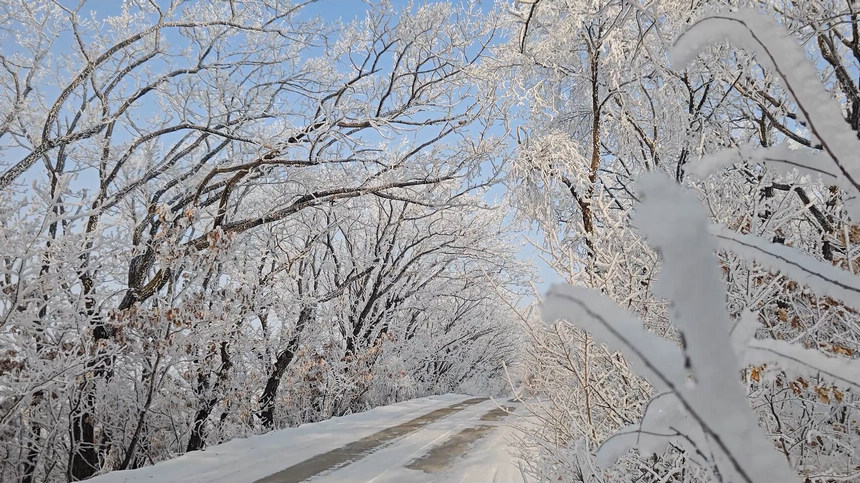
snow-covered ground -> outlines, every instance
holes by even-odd
[[[507,452],[507,436],[511,430],[504,422],[508,415],[499,407],[507,404],[503,401],[481,400],[459,395],[445,395],[417,399],[375,409],[362,413],[232,441],[152,466],[135,470],[114,472],[92,479],[93,483],[188,482],[238,483],[262,480],[266,483],[300,481],[310,475],[310,482],[420,482],[424,481],[465,482],[523,482],[517,463]]]

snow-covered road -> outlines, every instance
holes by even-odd
[[[456,395],[445,395],[418,399],[375,409],[367,412],[229,442],[152,466],[131,471],[113,472],[90,481],[97,483],[180,482],[281,483],[305,481],[320,482],[523,482],[517,463],[507,452],[507,436],[511,430],[503,424],[513,406],[506,402]]]

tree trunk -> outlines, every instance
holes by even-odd
[[[205,442],[203,433],[205,428],[205,424],[216,401],[214,399],[206,402],[203,408],[200,408],[195,415],[190,438],[186,448],[186,452],[196,451],[203,448]]]
[[[195,415],[190,438],[186,448],[186,452],[196,451],[202,449],[205,444],[204,431],[206,422],[212,410],[218,401],[218,397],[210,397],[204,400],[204,404],[198,410]],[[228,351],[229,345],[227,341],[222,341],[220,345],[220,350],[221,364],[218,371],[215,382],[211,388],[211,394],[216,393],[227,379],[232,365]],[[204,395],[210,391],[208,376],[199,375],[198,378],[198,395]]]
[[[100,465],[95,442],[94,426],[91,413],[87,410],[78,410],[72,413],[72,450],[69,472],[71,481],[77,481],[90,478],[97,472]],[[81,404],[90,409],[94,404],[94,396],[91,391],[84,391],[87,393],[81,395]]]
[[[314,308],[309,306],[302,309],[299,315],[295,330],[286,347],[283,351],[278,354],[276,361],[268,379],[262,395],[259,399],[260,410],[259,414],[263,428],[271,429],[274,424],[274,403],[282,377],[286,370],[293,360],[299,344],[301,334],[304,328],[313,317]]]

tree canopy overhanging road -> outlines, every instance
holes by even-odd
[[[860,20],[853,0],[658,1],[646,0],[371,0],[122,0],[0,0],[0,481],[50,483],[153,473],[183,479],[187,467],[219,479],[241,469],[255,480],[478,480],[691,482],[858,481],[860,336]],[[494,401],[513,401],[517,415],[500,419]]]

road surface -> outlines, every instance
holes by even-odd
[[[519,483],[523,481],[517,461],[508,454],[509,421],[516,406],[510,402],[453,395],[445,395],[419,399],[372,410],[367,412],[229,442],[142,469],[109,473],[91,481],[98,483],[176,482],[287,483],[306,481],[318,483],[371,482],[375,483],[426,482],[504,482]]]

